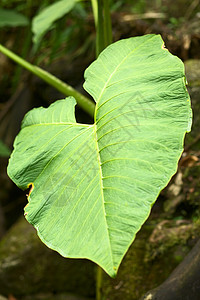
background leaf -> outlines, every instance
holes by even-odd
[[[7,26],[11,27],[22,26],[27,26],[29,23],[29,21],[27,17],[13,10],[4,9],[0,9],[0,27],[4,27]]]
[[[30,111],[24,119],[21,132],[16,139],[8,168],[8,174],[17,185],[23,189],[32,186],[28,199],[29,203],[24,210],[27,220],[35,226],[42,241],[51,248],[56,250],[66,257],[87,258],[97,263],[111,276],[115,276],[121,260],[134,239],[135,235],[149,215],[151,207],[158,195],[176,171],[178,161],[183,150],[183,141],[186,131],[190,131],[191,121],[191,112],[189,98],[185,85],[184,70],[183,63],[164,48],[162,38],[156,35],[145,35],[147,36],[127,39],[113,44],[103,51],[98,58],[85,72],[86,81],[84,87],[96,100],[95,125],[76,124],[74,113],[75,99],[69,98],[56,102],[47,109],[41,108]]]
[[[11,153],[10,149],[0,140],[0,157],[9,157],[10,153]]]
[[[56,1],[58,2],[52,4],[47,7],[41,12],[36,16],[33,18],[32,27],[32,31],[34,35],[33,38],[33,42],[37,44],[48,30],[49,30],[54,22],[62,17],[71,10],[74,6],[76,2],[76,0],[63,0],[59,1]]]

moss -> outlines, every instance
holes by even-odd
[[[148,251],[145,257],[146,261],[151,261],[156,259],[165,255],[168,257],[169,251],[173,251],[175,260],[176,262],[176,253],[181,253],[181,252],[185,253],[190,249],[187,246],[188,241],[195,239],[195,237],[200,236],[200,223],[193,223],[186,220],[186,224],[180,224],[179,226],[180,221],[172,221],[174,220],[168,222],[169,226],[168,228],[164,226],[163,227],[159,226],[159,229],[155,229],[150,238],[150,242],[147,246]]]

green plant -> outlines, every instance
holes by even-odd
[[[10,149],[0,140],[0,157],[9,157],[11,153]]]
[[[86,81],[84,87],[92,95],[96,102],[94,125],[78,124],[75,119],[74,113],[75,99],[69,98],[56,102],[47,109],[39,108],[28,113],[23,122],[21,131],[15,142],[15,148],[8,169],[8,174],[20,188],[26,189],[32,184],[32,191],[29,195],[29,203],[25,210],[26,218],[37,228],[40,238],[50,247],[60,252],[63,256],[72,257],[87,257],[103,267],[109,275],[115,276],[122,258],[133,240],[136,233],[149,215],[150,207],[176,170],[178,160],[182,152],[183,137],[188,127],[190,112],[187,92],[184,87],[183,66],[181,62],[162,47],[163,43],[159,36],[148,35],[143,37],[133,38],[121,41],[109,46],[85,72]],[[103,241],[100,250],[98,244]]]
[[[39,43],[47,31],[52,27],[53,23],[62,17],[66,14],[73,8],[77,1],[78,0],[69,0],[71,1],[60,0],[48,6],[37,15],[33,18],[32,24],[33,40],[34,43],[37,44]]]
[[[186,131],[190,131],[191,121],[191,113],[189,97],[185,86],[184,67],[182,62],[166,50],[160,35],[149,35],[118,41],[103,50],[110,40],[109,17],[108,8],[104,1],[93,1],[97,31],[100,36],[97,39],[97,53],[102,52],[85,72],[85,82],[84,87],[97,103],[95,108],[90,100],[48,73],[20,58],[1,45],[0,50],[21,65],[42,78],[67,95],[74,96],[56,102],[46,109],[38,108],[31,111],[24,118],[21,130],[14,143],[14,150],[9,161],[8,172],[11,179],[22,189],[31,188],[28,197],[29,202],[25,209],[26,219],[35,226],[42,241],[50,247],[66,257],[87,258],[98,264],[112,277],[116,276],[119,265],[128,248],[134,240],[136,234],[148,216],[151,208],[159,193],[167,184],[177,168],[177,164],[183,150],[183,142]],[[90,114],[94,114],[94,125],[76,123],[74,108],[76,101]],[[100,285],[101,277],[99,270],[98,279]],[[98,289],[97,298],[101,296]]]
[[[6,27],[6,26],[10,27],[23,26],[27,26],[29,24],[29,20],[23,15],[17,12],[12,10],[0,9],[0,28],[2,27]]]

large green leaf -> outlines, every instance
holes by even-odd
[[[48,109],[38,108],[29,112],[24,119],[21,131],[16,139],[8,168],[8,174],[17,185],[23,189],[32,186],[25,212],[27,220],[35,226],[42,241],[51,248],[56,250],[65,257],[80,258],[87,258],[97,263],[111,276],[115,276],[120,263],[129,246],[133,242],[135,235],[149,215],[151,207],[158,195],[176,171],[178,161],[182,152],[185,132],[190,130],[191,116],[189,97],[185,86],[184,69],[183,63],[164,48],[162,38],[156,35],[149,35],[116,42],[103,51],[99,57],[85,72],[86,81],[84,87],[94,98],[97,104],[94,125],[76,124],[74,113],[75,100],[71,97],[54,103]]]
[[[11,27],[20,26],[27,26],[29,23],[29,21],[27,17],[13,10],[4,9],[0,9],[0,27],[3,27],[7,26]]]
[[[38,43],[46,32],[49,30],[54,22],[62,17],[71,10],[74,6],[77,0],[61,0],[52,4],[47,7],[36,16],[33,19],[32,26],[32,30],[34,35],[33,40],[34,43]]]

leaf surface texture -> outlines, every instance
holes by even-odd
[[[102,52],[97,60],[86,70],[84,87],[93,97],[96,102],[95,121],[93,125],[80,124],[76,122],[74,112],[75,100],[71,97],[56,102],[47,109],[41,108],[34,109],[27,114],[23,122],[21,131],[15,141],[15,149],[11,157],[7,173],[17,185],[23,189],[32,186],[28,199],[29,203],[25,208],[25,214],[28,221],[35,226],[43,242],[66,257],[90,259],[99,265],[111,276],[115,276],[121,261],[139,229],[149,215],[151,207],[161,190],[165,187],[176,170],[178,161],[183,150],[183,141],[186,131],[190,131],[191,121],[191,113],[189,97],[185,85],[184,68],[183,63],[164,48],[162,38],[157,35],[148,35],[141,37],[131,38],[114,43]]]

